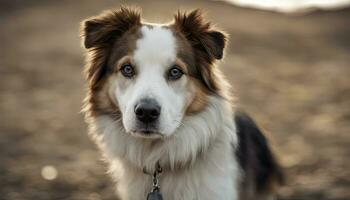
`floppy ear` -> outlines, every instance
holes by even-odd
[[[226,35],[221,32],[216,30],[212,30],[209,22],[205,22],[202,15],[201,11],[197,9],[193,11],[188,14],[178,12],[175,16],[175,25],[185,36],[189,40],[191,44],[195,49],[206,53],[208,61],[212,61],[215,59],[220,60],[223,56],[223,52],[225,47],[226,41]]]
[[[107,45],[111,45],[111,41],[116,38],[121,37],[123,34],[134,26],[141,24],[141,19],[139,11],[125,7],[121,7],[119,10],[107,12],[99,16],[88,19],[82,22],[82,38],[85,48],[89,48]]]

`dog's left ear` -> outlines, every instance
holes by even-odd
[[[212,30],[209,22],[205,22],[201,11],[197,9],[193,11],[188,14],[178,12],[175,16],[175,25],[185,36],[189,41],[194,48],[207,55],[208,61],[212,61],[215,59],[220,60],[223,56],[224,49],[226,44],[227,37],[223,32],[216,30]]]

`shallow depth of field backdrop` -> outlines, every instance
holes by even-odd
[[[332,200],[350,200],[350,9],[346,8],[329,11],[318,10],[308,13],[288,14],[237,7],[223,1],[154,1],[128,1],[123,3],[137,5],[143,8],[144,17],[151,22],[166,22],[172,19],[173,14],[179,7],[186,10],[199,7],[205,10],[209,19],[229,33],[230,39],[225,59],[220,65],[234,87],[239,100],[239,105],[253,116],[259,124],[273,136],[275,147],[288,176],[287,185],[280,190],[279,199]],[[85,18],[96,14],[105,9],[118,7],[120,1],[66,0],[58,1],[0,0],[0,37],[1,41],[0,56],[0,200],[32,200],[65,199],[110,200],[114,199],[113,185],[106,173],[106,165],[101,161],[97,150],[86,134],[86,128],[80,110],[85,90],[83,71],[84,60],[79,35],[79,22]]]

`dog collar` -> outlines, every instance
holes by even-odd
[[[157,163],[155,169],[152,176],[152,189],[150,193],[148,193],[147,198],[147,200],[163,200],[162,196],[160,192],[159,177],[159,175],[162,173],[162,169],[158,162]]]

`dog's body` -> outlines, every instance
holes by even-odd
[[[251,119],[243,114],[234,114],[228,85],[218,69],[214,65],[215,61],[222,58],[226,40],[225,34],[211,29],[209,23],[204,23],[199,11],[195,11],[189,14],[177,14],[174,23],[163,25],[141,23],[139,12],[123,8],[86,21],[84,25],[84,46],[90,50],[87,69],[89,89],[84,110],[89,127],[90,134],[102,151],[110,166],[110,171],[117,184],[117,194],[121,200],[136,200],[145,199],[152,188],[152,174],[159,165],[163,171],[159,177],[160,192],[166,200],[205,200],[268,199],[273,197],[273,187],[281,178],[281,174],[264,137]]]

